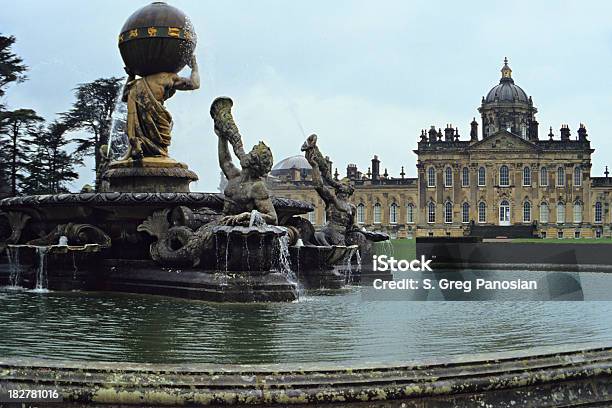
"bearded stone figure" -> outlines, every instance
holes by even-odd
[[[241,136],[231,114],[233,102],[230,98],[222,97],[216,99],[211,106],[210,113],[214,121],[216,133],[218,137],[218,158],[220,167],[228,181],[224,191],[224,201],[223,214],[216,219],[202,226],[195,231],[185,226],[178,226],[167,229],[156,226],[156,219],[165,224],[167,218],[165,214],[150,217],[139,229],[159,238],[151,247],[151,255],[154,260],[163,264],[197,266],[202,258],[213,249],[214,241],[213,229],[219,226],[249,226],[254,210],[267,225],[276,225],[278,221],[276,212],[264,180],[274,164],[271,150],[262,141],[255,145],[249,153],[245,153]],[[230,143],[240,162],[240,169],[233,162],[229,147]]]

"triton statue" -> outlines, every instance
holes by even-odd
[[[220,226],[249,226],[253,216],[269,225],[277,225],[278,218],[265,183],[265,177],[272,168],[273,158],[271,151],[263,142],[259,142],[248,154],[244,152],[242,138],[231,114],[232,100],[228,98],[217,98],[212,104],[210,112],[215,124],[215,132],[218,137],[218,154],[219,164],[228,181],[224,194],[223,214],[194,231],[186,226],[167,227],[167,212],[157,213],[150,217],[139,227],[139,231],[144,231],[158,238],[151,246],[152,259],[163,264],[197,266],[206,252],[213,249],[214,228]],[[234,152],[240,161],[241,170],[233,164],[228,144],[232,144]]]
[[[355,223],[356,207],[349,201],[355,189],[350,181],[343,182],[333,179],[330,166],[316,145],[317,135],[311,135],[303,144],[301,150],[305,152],[305,156],[312,168],[312,181],[315,189],[325,204],[326,217],[327,221],[321,230],[315,234],[315,239],[318,245],[328,246],[333,245],[359,245],[360,250],[369,252],[371,245],[370,241],[380,241],[389,239],[386,234],[370,232],[359,228]]]

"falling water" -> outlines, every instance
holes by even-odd
[[[361,257],[360,252],[358,249],[355,254],[356,258],[357,266],[357,271],[361,272],[362,266],[362,261]]]
[[[123,95],[125,85],[120,88],[116,96],[115,103],[115,108],[111,116],[111,122],[109,132],[109,136],[107,144],[107,150],[106,155],[114,159],[118,159],[125,154],[124,150],[128,148],[128,143],[126,131],[127,119],[127,104],[121,100]]]
[[[39,258],[39,263],[36,276],[36,282],[34,292],[38,292],[43,293],[48,292],[47,263],[46,255],[48,251],[48,247],[36,246],[36,252]]]
[[[229,251],[231,235],[229,234],[227,234],[226,242],[225,255],[225,271],[227,274],[228,270],[229,256]]]
[[[78,269],[76,261],[76,253],[74,252],[72,252],[73,273],[73,281],[76,281],[77,277]]]
[[[352,274],[352,261],[355,251],[356,253],[356,248],[351,248],[349,252],[345,255],[345,260],[346,264],[345,271],[345,280],[347,284],[351,283],[353,279]]]
[[[263,234],[260,234],[259,243],[259,255],[258,257],[260,261],[260,270],[263,270],[264,268],[264,254],[265,256],[264,249],[264,238]]]
[[[390,240],[384,240],[386,241],[382,241],[381,243],[383,254],[392,255],[394,254],[394,249],[393,245]]]
[[[248,237],[245,236],[244,239],[244,256],[246,256],[247,271],[251,271],[250,262],[249,258],[250,256],[248,245]]]
[[[261,213],[256,210],[252,210],[250,216],[249,223],[249,227],[259,227],[267,225]]]
[[[286,234],[278,238],[277,237],[279,251],[278,255],[279,263],[279,270],[287,279],[290,283],[295,284],[296,290],[295,294],[297,299],[299,300],[301,291],[298,279],[294,271],[292,271],[290,261],[289,243],[289,239]]]
[[[19,251],[19,247],[7,247],[6,249],[8,258],[10,275],[9,276],[9,284],[11,288],[20,288],[21,273],[21,269]]]

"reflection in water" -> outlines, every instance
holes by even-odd
[[[59,292],[42,294],[10,291],[0,291],[0,356],[168,363],[202,362],[219,363],[335,362],[342,363],[386,362],[399,363],[407,360],[482,352],[491,352],[588,341],[612,341],[612,302],[446,302],[397,301],[369,302],[363,300],[358,287],[349,291],[333,295],[318,294],[305,296],[299,303],[275,304],[219,304],[135,295]]]

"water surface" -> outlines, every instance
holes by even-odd
[[[299,302],[286,304],[218,304],[150,296],[101,293],[58,292],[40,293],[0,290],[0,357],[34,357],[38,358],[163,363],[293,363],[304,362],[349,363],[385,362],[393,363],[422,358],[455,356],[464,354],[516,350],[531,347],[599,341],[612,342],[612,302],[524,302],[502,301],[491,302],[443,301],[430,302],[412,301],[365,302],[358,287],[345,292],[309,294]]]

